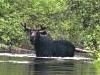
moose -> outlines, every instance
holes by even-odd
[[[32,45],[34,45],[35,50],[37,58],[38,57],[73,57],[74,55],[75,48],[73,44],[69,41],[63,40],[54,40],[48,36],[48,34],[46,30],[46,27],[42,27],[42,25],[40,29],[39,28],[35,29],[28,28],[26,25],[26,23],[21,25],[25,28],[24,29],[28,35],[29,38]]]

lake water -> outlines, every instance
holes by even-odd
[[[87,58],[81,57],[75,57],[59,58],[61,57],[57,58],[56,57],[54,58],[55,57],[48,58],[44,57],[46,58],[35,58],[35,56],[23,55],[19,56],[17,55],[7,56],[1,55],[0,58],[0,75],[100,75],[100,72],[95,66],[92,62],[92,60]]]

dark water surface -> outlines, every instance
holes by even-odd
[[[77,58],[71,59],[73,58],[69,59],[71,58],[67,59],[69,58],[65,59],[56,59],[58,58],[54,59],[42,58],[24,57],[12,57],[0,56],[0,75],[100,75],[100,74],[99,70],[94,66],[96,65],[93,65],[92,61],[87,59],[83,59],[75,60]]]

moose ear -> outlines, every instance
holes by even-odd
[[[41,35],[47,35],[47,32],[45,31],[41,31]]]

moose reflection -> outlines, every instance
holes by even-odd
[[[41,26],[40,30],[39,28],[37,29],[32,29],[34,30],[27,28],[26,24],[22,24],[24,28],[24,29],[27,33],[30,39],[31,44],[34,45],[36,53],[36,56],[39,57],[73,57],[74,55],[75,48],[73,44],[71,42],[64,40],[54,40],[49,37],[47,31],[46,33],[46,28]]]
[[[38,58],[34,59],[34,63],[29,64],[29,72],[30,74],[27,75],[31,75],[32,70],[33,72],[34,70],[34,75],[75,75],[75,73],[78,74],[76,73],[80,71],[73,72],[76,70],[75,67],[75,62],[72,61],[74,60],[70,60],[62,61],[58,60],[46,59],[36,59]]]

